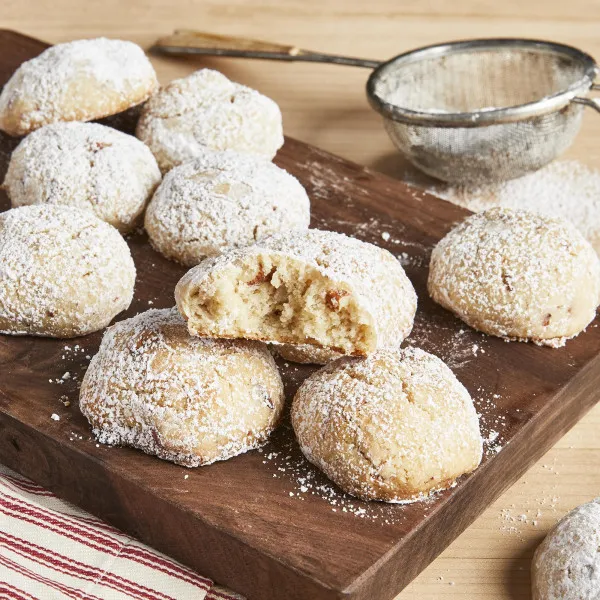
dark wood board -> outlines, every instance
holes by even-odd
[[[585,333],[558,350],[486,337],[473,331],[429,300],[426,293],[427,262],[432,245],[468,212],[393,180],[289,138],[275,161],[298,177],[311,195],[314,226],[342,231],[387,248],[402,260],[419,296],[419,312],[411,342],[435,353],[448,362],[475,399],[487,441],[484,461],[475,473],[460,480],[457,486],[426,502],[405,506],[360,502],[342,494],[302,459],[286,419],[267,447],[208,467],[188,470],[129,449],[114,449],[96,444],[78,407],[78,383],[101,338],[101,333],[70,341],[0,336],[0,461],[129,533],[254,600],[330,600],[336,598],[383,600],[392,598],[432,560],[596,402],[600,385],[600,332],[594,322]],[[139,272],[135,300],[125,317],[149,308],[173,306],[172,289],[184,270],[152,251],[141,233],[128,239]],[[5,30],[0,33],[0,79],[3,83],[22,61],[39,53],[46,44]],[[289,400],[297,386],[314,368],[281,364]],[[0,176],[17,141],[4,136],[0,140]],[[125,117],[112,122],[130,132],[132,121]],[[10,206],[4,194],[0,199],[0,211]],[[67,370],[73,377],[57,384]],[[71,399],[68,408],[61,403],[61,397]]]

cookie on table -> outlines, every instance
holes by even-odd
[[[125,233],[136,227],[148,201],[161,179],[160,171],[150,150],[136,138],[111,128],[96,123],[64,122],[45,126],[35,131],[23,139],[12,154],[3,186],[10,198],[13,207],[35,204],[63,204],[91,210],[100,218]]]
[[[422,499],[432,492],[451,487],[457,478],[472,471],[479,465],[482,455],[482,441],[477,414],[469,394],[447,366],[437,357],[418,349],[379,350],[365,358],[342,358],[329,364],[306,379],[296,393],[291,410],[292,424],[303,454],[344,491],[362,499],[404,503]]]
[[[158,87],[155,71],[141,48],[132,42],[102,38],[80,40],[56,45],[49,48],[36,57],[23,63],[15,72],[0,93],[0,129],[13,136],[25,135],[42,126],[59,121],[89,121],[115,114],[146,101]]]
[[[80,392],[80,409],[92,426],[94,434],[100,442],[111,445],[131,446],[184,466],[193,467],[227,459],[262,445],[278,423],[284,403],[283,385],[278,371],[265,345],[257,342],[201,339],[190,336],[183,320],[176,309],[153,309],[121,322],[108,329],[85,375]]]
[[[283,230],[308,228],[310,217],[310,203],[305,190],[295,177],[273,164],[258,157],[229,151],[217,152],[206,149],[200,157],[177,167],[168,172],[149,204],[145,218],[145,227],[153,247],[167,257],[188,266],[195,266],[206,257],[218,255],[226,249],[248,245],[263,237]]]
[[[219,72],[208,69],[201,69],[184,78],[173,81],[155,94],[143,108],[137,127],[136,135],[149,146],[154,154],[163,173],[175,166],[202,155],[206,148],[214,150],[231,150],[260,156],[270,161],[283,143],[281,110],[273,100],[248,87],[231,81]]]
[[[46,205],[35,205],[11,209],[0,214],[0,333],[19,335],[33,335],[66,338],[87,334],[104,328],[119,313],[129,307],[133,296],[136,272],[128,246],[117,230],[88,211],[66,206]]]
[[[416,294],[399,261],[386,250],[339,233],[317,230],[283,232],[244,248],[228,251],[219,257],[207,259],[189,271],[178,283],[175,294],[178,308],[188,323],[189,331],[194,335],[225,338],[242,338],[289,344],[308,344],[352,355],[365,355],[377,348],[398,346],[412,329],[417,301]]]
[[[595,600],[600,597],[600,498],[577,507],[567,514],[549,533],[535,552],[532,565],[532,582],[533,600]]]
[[[472,327],[488,334],[521,341],[531,341],[539,345],[559,347],[585,329],[595,317],[600,297],[600,261],[595,251],[573,225],[563,220],[549,218],[524,210],[493,208],[470,217],[449,232],[435,247],[431,257],[428,289],[431,296],[437,303],[450,310]]]

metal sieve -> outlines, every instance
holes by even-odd
[[[326,62],[375,68],[367,83],[367,96],[373,108],[383,116],[386,130],[397,148],[417,167],[429,175],[448,182],[478,184],[515,178],[545,166],[570,146],[580,128],[584,105],[590,105],[600,112],[600,101],[585,97],[590,90],[600,88],[593,83],[599,69],[592,57],[576,48],[551,42],[521,39],[487,39],[455,42],[425,47],[402,54],[383,63],[375,61],[317,53],[289,46],[185,31],[159,41],[154,49],[172,54],[187,53],[212,54],[296,61]]]
[[[385,128],[398,149],[417,167],[430,175],[446,181],[460,183],[480,183],[515,178],[545,166],[570,146],[580,128],[584,105],[590,105],[600,111],[600,104],[581,95],[594,88],[597,66],[592,57],[572,47],[548,42],[513,39],[492,39],[458,42],[428,47],[403,54],[379,66],[371,75],[367,84],[367,94],[372,105],[384,118]]]

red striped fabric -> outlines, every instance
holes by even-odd
[[[25,593],[15,587],[8,584],[4,582],[0,582],[0,598],[5,596],[9,598],[16,598],[20,600],[37,600],[32,596]]]
[[[215,585],[211,581],[72,505],[62,501],[49,491],[0,465],[0,598],[15,600],[75,599],[84,600],[245,600],[242,596]]]

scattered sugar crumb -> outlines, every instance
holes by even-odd
[[[51,415],[51,419],[55,421],[60,421],[60,416],[58,414],[54,413]]]
[[[530,210],[546,216],[563,218],[571,221],[594,247],[600,253],[600,170],[593,169],[575,160],[558,160],[535,172],[516,179],[482,186],[455,186],[443,184],[426,185],[427,191],[458,205],[476,212],[497,206],[516,209],[520,208]],[[410,173],[406,173],[407,182],[418,187],[424,187]]]

